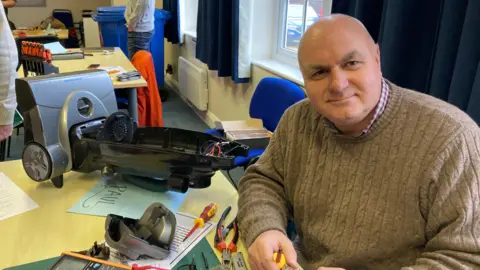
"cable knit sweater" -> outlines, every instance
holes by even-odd
[[[9,125],[13,123],[14,115],[17,104],[15,92],[15,79],[17,78],[16,69],[18,62],[18,56],[15,41],[5,14],[4,10],[0,7],[0,125]]]
[[[288,217],[293,216],[298,235],[295,245],[300,257],[304,257],[303,268],[314,269],[321,266],[340,267],[347,269],[480,269],[480,135],[478,125],[463,112],[451,105],[427,95],[401,88],[389,82],[391,93],[386,109],[366,135],[356,138],[333,133],[325,128],[321,116],[315,110],[308,99],[295,104],[285,112],[266,151],[255,165],[249,167],[240,182],[239,212],[238,216],[240,231],[246,245],[250,246],[259,234],[268,230],[277,230],[285,232]]]

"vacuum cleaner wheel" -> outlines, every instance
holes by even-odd
[[[27,174],[31,179],[39,182],[42,181],[48,180],[52,172],[52,161],[48,152],[43,146],[37,143],[31,142],[24,149],[22,155],[22,160],[23,166]]]
[[[119,111],[114,113],[108,117],[105,123],[105,128],[111,141],[115,142],[119,142],[128,143],[133,139],[134,129],[135,129],[135,125],[132,119],[125,112]]]

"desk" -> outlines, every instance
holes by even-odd
[[[121,66],[126,71],[135,71],[136,69],[120,48],[115,48],[114,52],[108,55],[104,55],[103,53],[92,53],[94,56],[87,56],[83,59],[67,60],[56,60],[51,63],[58,67],[60,73],[79,71],[86,70],[89,65],[94,64],[98,64],[101,66]],[[147,82],[142,77],[141,79],[124,82],[120,82],[115,79],[112,79],[113,85],[115,89],[128,89],[129,110],[128,108],[131,117],[138,121],[137,103],[136,88],[141,87],[147,87]],[[24,77],[22,68],[20,68],[17,73],[20,78]]]
[[[46,34],[45,30],[26,30],[18,29],[12,31],[14,38],[25,37],[25,38],[34,37],[38,37],[38,38],[42,37],[46,37],[55,36]],[[64,40],[68,39],[68,29],[58,29],[58,32],[56,29],[56,35],[59,40]],[[26,35],[27,36],[22,36],[18,35],[21,33],[25,33]]]
[[[0,221],[0,269],[58,256],[64,251],[76,251],[90,248],[94,241],[102,241],[104,237],[104,229],[105,217],[91,216],[65,212],[73,205],[89,190],[94,186],[100,177],[100,173],[83,174],[71,172],[64,175],[65,183],[63,189],[57,189],[49,182],[37,183],[29,179],[24,171],[20,160],[0,162],[0,171],[6,175],[40,206],[36,209],[8,219]],[[191,189],[188,193],[179,211],[198,216],[206,205],[212,201],[218,203],[219,210],[212,220],[217,222],[225,208],[230,205],[232,209],[227,222],[231,221],[238,211],[237,204],[238,194],[220,171],[212,179],[212,184],[209,188],[197,190]],[[242,252],[247,260],[247,253],[240,239],[238,245],[238,250]],[[214,229],[207,236],[208,242],[213,246]],[[221,254],[215,250],[217,255],[221,260]]]

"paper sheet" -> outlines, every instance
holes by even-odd
[[[210,231],[216,227],[216,224],[210,221],[205,223],[204,227],[197,229],[184,243],[183,240],[187,233],[192,228],[196,217],[185,213],[178,212],[176,215],[176,219],[177,225],[174,240],[172,244],[172,250],[169,256],[163,260],[159,260],[148,258],[137,260],[131,260],[120,254],[112,248],[110,248],[110,260],[118,263],[127,264],[131,266],[134,264],[138,264],[140,266],[151,266],[168,269],[171,269],[197,245]]]
[[[101,66],[97,68],[100,69],[104,70],[108,72],[110,76],[115,75],[115,76],[126,72],[125,71],[122,66]]]
[[[108,180],[103,178],[89,191],[71,208],[67,210],[68,212],[91,215],[102,216],[106,216],[109,214],[113,214],[136,219],[140,218],[149,205],[155,202],[160,202],[173,212],[177,212],[184,199],[185,194],[174,192],[153,192],[137,186],[127,181],[122,180],[116,177]]]
[[[16,185],[5,175],[2,173],[0,173],[0,220],[4,220],[11,217],[18,215],[31,210],[38,208],[38,204],[35,202]]]
[[[49,49],[52,54],[63,54],[69,52],[59,43],[61,42],[51,42],[53,43],[48,43],[44,44],[45,49]]]

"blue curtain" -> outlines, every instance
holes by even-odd
[[[383,73],[385,77],[398,85],[426,93],[451,103],[469,114],[480,125],[480,107],[476,103],[480,98],[480,0],[403,0],[399,1],[387,0],[333,0],[332,13],[342,13],[356,17],[364,23],[370,33],[379,43],[381,52]]]
[[[163,0],[163,10],[169,11],[171,15],[171,18],[165,22],[164,29],[164,36],[167,40],[173,44],[178,44],[180,40],[179,33],[179,0]]]
[[[232,77],[233,82],[240,83],[248,82],[249,78],[239,78],[238,73],[238,43],[239,25],[238,20],[239,8],[239,4],[238,0],[199,0],[197,22],[196,58],[197,58],[207,65],[210,70],[218,70],[218,77]]]

